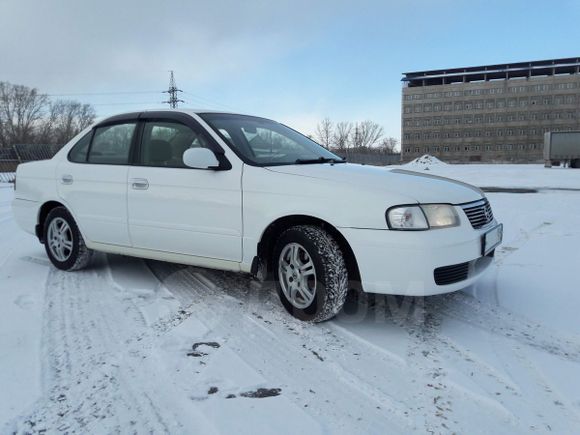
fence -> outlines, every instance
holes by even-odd
[[[0,150],[0,182],[9,182],[14,180],[16,169],[20,163],[31,161],[44,160],[52,158],[63,145],[41,144],[18,144],[10,147],[2,148]]]
[[[379,166],[396,165],[400,164],[401,154],[393,154],[371,150],[364,149],[364,150],[351,150],[335,150],[336,154],[346,157],[348,162],[355,163]]]

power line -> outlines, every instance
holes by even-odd
[[[113,91],[111,92],[97,92],[79,93],[75,93],[45,94],[46,96],[51,97],[56,97],[77,96],[89,96],[112,95],[118,95],[141,94],[158,94],[164,91]]]
[[[225,109],[229,111],[237,111],[236,109],[232,107],[225,104],[214,101],[210,99],[193,94],[187,91],[184,91],[184,93],[190,96],[195,100],[198,100],[200,103],[205,105],[208,104],[211,106],[216,106],[220,108]]]
[[[153,102],[123,102],[103,103],[91,103],[92,106],[107,106],[126,105],[148,105],[155,104],[160,105],[165,103],[166,102],[157,101]]]
[[[185,103],[186,102],[178,98],[178,92],[184,92],[177,88],[175,81],[174,75],[174,71],[172,69],[170,72],[170,76],[169,89],[166,91],[162,91],[169,94],[169,99],[163,102],[170,105],[170,107],[174,109],[178,107],[179,102]]]

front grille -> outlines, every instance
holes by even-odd
[[[483,227],[492,222],[494,218],[492,210],[488,201],[485,197],[484,199],[474,202],[462,205],[462,207],[469,220],[471,224],[474,229],[478,229]]]
[[[434,271],[434,277],[436,285],[444,285],[456,283],[467,279],[469,272],[469,262],[465,262],[460,264],[436,268]]]

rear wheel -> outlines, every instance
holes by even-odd
[[[302,225],[290,228],[281,234],[274,249],[273,268],[280,300],[288,312],[299,319],[314,322],[320,322],[334,317],[343,307],[348,289],[348,273],[342,252],[338,244],[329,233],[316,226]]]
[[[55,207],[48,215],[44,224],[44,243],[47,254],[53,265],[59,269],[69,271],[80,270],[88,265],[92,255],[92,251],[87,248],[74,219],[65,207]]]

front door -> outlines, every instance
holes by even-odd
[[[128,219],[130,236],[134,247],[232,261],[242,261],[242,223],[241,164],[235,165],[230,169],[221,171],[194,169],[184,166],[182,158],[184,151],[191,147],[210,147],[211,138],[201,126],[189,125],[169,119],[152,119],[142,118],[141,144],[135,165],[129,168],[128,181]]]

